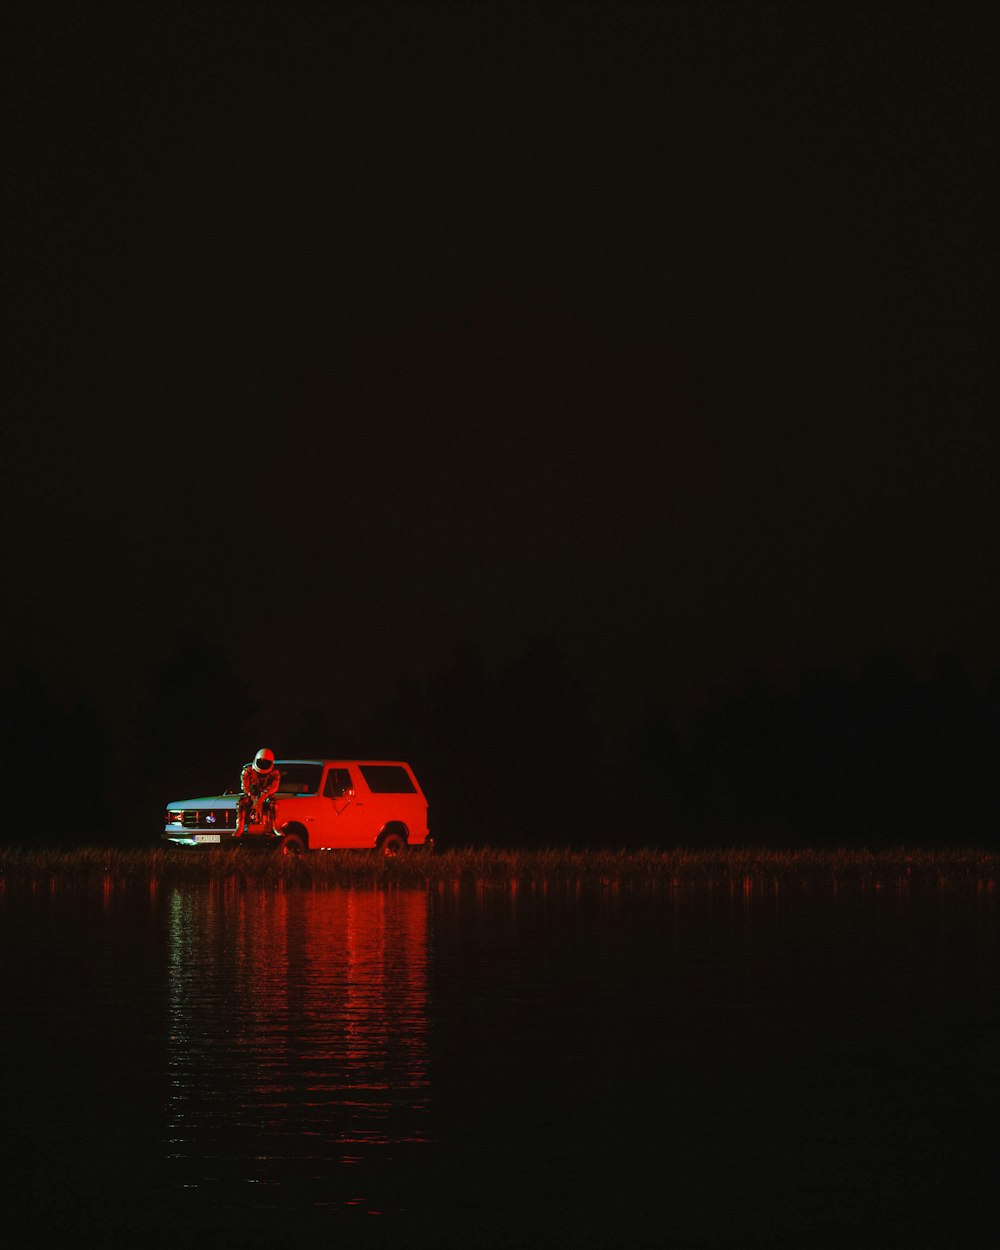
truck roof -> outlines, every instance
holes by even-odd
[[[331,763],[348,763],[388,765],[399,766],[409,768],[409,764],[402,760],[374,758],[363,756],[340,756],[336,757],[327,757],[322,759],[313,757],[309,758],[276,757],[275,764],[316,764],[323,765]]]

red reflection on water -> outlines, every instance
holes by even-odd
[[[171,1152],[174,1159],[226,1158],[237,1161],[248,1181],[265,1186],[283,1184],[289,1173],[325,1182],[378,1147],[427,1141],[428,1079],[428,909],[426,892],[340,889],[321,891],[292,888],[242,889],[228,882],[212,889],[173,891],[170,898],[170,1094]]]

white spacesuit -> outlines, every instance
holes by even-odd
[[[270,818],[270,805],[266,802],[278,789],[280,782],[280,772],[274,766],[274,755],[268,748],[260,748],[253,761],[244,766],[241,773],[240,787],[242,792],[237,807],[238,814],[236,836],[242,836],[248,822],[257,825],[265,824],[265,815]]]

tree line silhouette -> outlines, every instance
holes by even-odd
[[[997,763],[1000,746],[1000,674],[976,684],[958,661],[944,660],[926,677],[891,655],[873,660],[856,673],[836,668],[803,672],[792,691],[778,692],[762,684],[735,691],[705,708],[682,731],[666,704],[649,704],[614,751],[596,724],[588,691],[549,638],[530,638],[514,660],[496,669],[470,650],[457,651],[448,665],[421,682],[403,680],[369,723],[335,739],[323,711],[306,708],[284,743],[271,741],[252,699],[220,648],[197,635],[178,636],[170,656],[150,668],[135,720],[118,740],[85,703],[59,700],[34,672],[24,671],[0,691],[4,756],[17,783],[7,789],[1,840],[14,845],[111,843],[156,846],[166,800],[221,791],[236,782],[239,768],[264,739],[283,755],[403,758],[411,761],[430,799],[432,830],[440,846],[813,846],[994,846],[1000,821]]]

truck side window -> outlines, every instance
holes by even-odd
[[[330,768],[323,791],[325,797],[336,798],[342,798],[353,789],[352,785],[349,770],[342,768]]]
[[[372,794],[394,794],[415,793],[415,787],[405,769],[397,765],[373,764],[359,764],[360,770]]]

